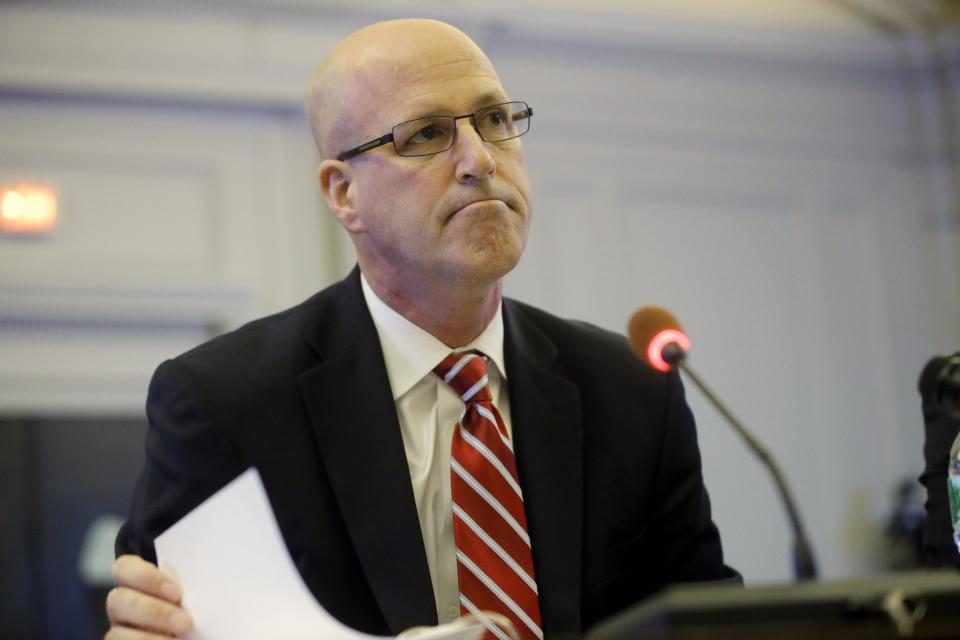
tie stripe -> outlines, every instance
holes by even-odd
[[[477,392],[487,387],[488,379],[486,375],[478,381],[462,395],[462,399],[465,403],[470,401]],[[478,402],[483,400],[477,399]]]
[[[464,511],[454,502],[453,511],[457,518],[454,527],[465,525],[469,527],[510,569],[514,571],[519,578],[525,582],[534,593],[538,593],[538,589],[536,583],[523,567],[522,567],[494,540]]]
[[[472,518],[477,522],[482,523],[483,530],[489,535],[519,563],[529,575],[534,576],[532,562],[529,558],[531,551],[528,534],[523,530],[518,531],[497,513],[486,501],[482,499],[468,487],[463,486],[458,482],[453,488],[460,491],[456,498],[456,504]],[[454,517],[454,526],[456,530],[457,522]]]
[[[505,606],[538,638],[543,638],[542,631],[539,626],[513,598],[505,592],[501,585],[507,582],[502,576],[497,576],[497,581],[490,577],[465,554],[458,550],[457,555],[458,561],[467,568],[468,572],[485,587],[487,591],[495,597],[501,605]],[[528,608],[537,606],[536,594],[531,597],[527,597],[524,603]],[[525,595],[521,589],[517,593]]]
[[[464,482],[474,494],[482,499],[505,523],[509,525],[526,544],[530,544],[528,535],[525,526],[525,522],[521,525],[522,514],[517,514],[515,505],[513,514],[489,490],[478,481],[456,461],[451,459],[451,468],[455,476],[455,480],[459,480],[455,486],[460,487]],[[476,501],[467,499],[463,504],[472,505]],[[476,508],[477,511],[485,511],[484,509]],[[467,493],[461,489],[460,494]],[[518,520],[517,515],[521,516]]]
[[[466,412],[459,418],[460,435],[469,434],[474,438],[471,442],[479,442],[499,459],[501,465],[508,469],[508,473],[517,481],[513,449],[504,440],[505,436],[500,436],[499,431],[492,428],[495,423],[480,412],[480,420],[488,423],[481,429],[474,426],[472,430],[465,424],[464,419],[468,417]],[[497,417],[489,414],[492,419]],[[491,436],[489,432],[497,434]],[[484,435],[487,438],[481,439]],[[478,432],[475,436],[473,432]],[[475,415],[472,419],[476,419]]]
[[[483,442],[471,435],[461,422],[460,425],[460,435],[471,447],[479,453],[500,473],[503,478],[522,501],[522,493],[517,480],[497,455],[492,452]]]
[[[525,640],[542,639],[539,598],[521,488],[511,441],[502,418],[493,403],[488,383],[485,358],[475,353],[449,355],[434,371],[464,400],[465,406],[454,432],[451,454],[451,486],[461,611],[481,616],[481,611],[493,611],[508,617]],[[484,624],[494,636],[503,640],[507,636],[488,620]]]
[[[499,640],[513,640],[503,630],[469,600],[468,598],[461,594],[459,598],[463,609],[472,614]]]
[[[462,355],[448,371],[443,376],[444,381],[452,386],[454,385],[454,380],[461,370],[465,366],[478,357],[477,354],[470,352]],[[456,355],[451,355],[450,358],[456,358]],[[458,387],[454,386],[455,390]]]
[[[513,456],[513,449],[512,444],[507,433],[504,426],[498,423],[494,414],[481,405],[477,404],[476,408],[477,412],[484,418],[490,422],[497,429],[497,433],[503,445],[510,451],[510,455]]]

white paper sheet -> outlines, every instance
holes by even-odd
[[[360,640],[378,637],[361,633],[340,623],[323,609],[308,590],[287,551],[259,475],[255,469],[249,469],[158,537],[155,542],[160,568],[180,581],[184,594],[182,604],[194,621],[193,640]],[[482,634],[482,627],[473,620],[402,635],[405,640],[412,638],[436,640],[477,640]]]

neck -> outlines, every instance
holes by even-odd
[[[420,284],[412,290],[406,283],[393,282],[390,278],[363,271],[369,285],[380,299],[405,318],[429,333],[451,348],[458,348],[467,344],[482,333],[495,315],[501,302],[502,279],[489,284],[469,286],[454,281],[443,286],[431,286],[427,284]]]

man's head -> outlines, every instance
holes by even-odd
[[[313,74],[306,101],[306,112],[323,159],[318,176],[327,204],[354,241],[362,270],[370,281],[398,296],[416,297],[418,288],[444,289],[490,287],[516,265],[525,246],[531,214],[529,184],[519,139],[490,143],[480,138],[470,118],[456,120],[456,139],[451,149],[428,157],[401,157],[390,143],[343,161],[335,160],[340,153],[390,132],[396,124],[423,116],[468,114],[509,100],[490,61],[474,42],[451,25],[429,20],[399,20],[374,24],[350,35],[330,51]]]

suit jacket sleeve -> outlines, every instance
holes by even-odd
[[[507,363],[518,455],[538,577],[547,580],[540,592],[546,630],[567,633],[588,628],[671,583],[731,579],[738,575],[724,566],[719,534],[712,520],[709,500],[703,481],[695,428],[678,375],[657,373],[636,359],[623,336],[587,324],[563,320],[514,300],[505,304]],[[564,616],[574,601],[573,590],[581,604],[579,621]],[[569,555],[579,550],[580,562]]]
[[[156,371],[149,387],[147,406],[148,427],[144,468],[133,493],[129,518],[118,536],[116,543],[116,554],[133,553],[155,563],[157,557],[152,543],[157,536],[237,475],[243,470],[227,437],[218,424],[205,392],[186,367],[173,359],[163,363]]]
[[[667,375],[651,374],[633,390],[634,396],[644,398],[647,411],[634,408],[624,415],[619,445],[603,449],[605,464],[622,478],[613,486],[617,493],[604,496],[588,485],[588,502],[595,505],[591,511],[601,515],[584,524],[593,539],[600,535],[608,539],[590,544],[585,558],[586,598],[585,623],[587,628],[607,617],[644,599],[670,584],[722,580],[741,583],[739,573],[725,566],[719,532],[712,519],[710,501],[704,484],[693,416],[685,400],[679,376],[674,373]]]
[[[702,479],[701,462],[693,416],[686,402],[678,373],[674,372],[668,375],[666,387],[667,396],[662,447],[653,493],[653,506],[650,519],[650,539],[653,546],[663,551],[653,557],[665,584],[728,578],[735,575],[724,569],[719,535],[711,517],[710,501]]]

